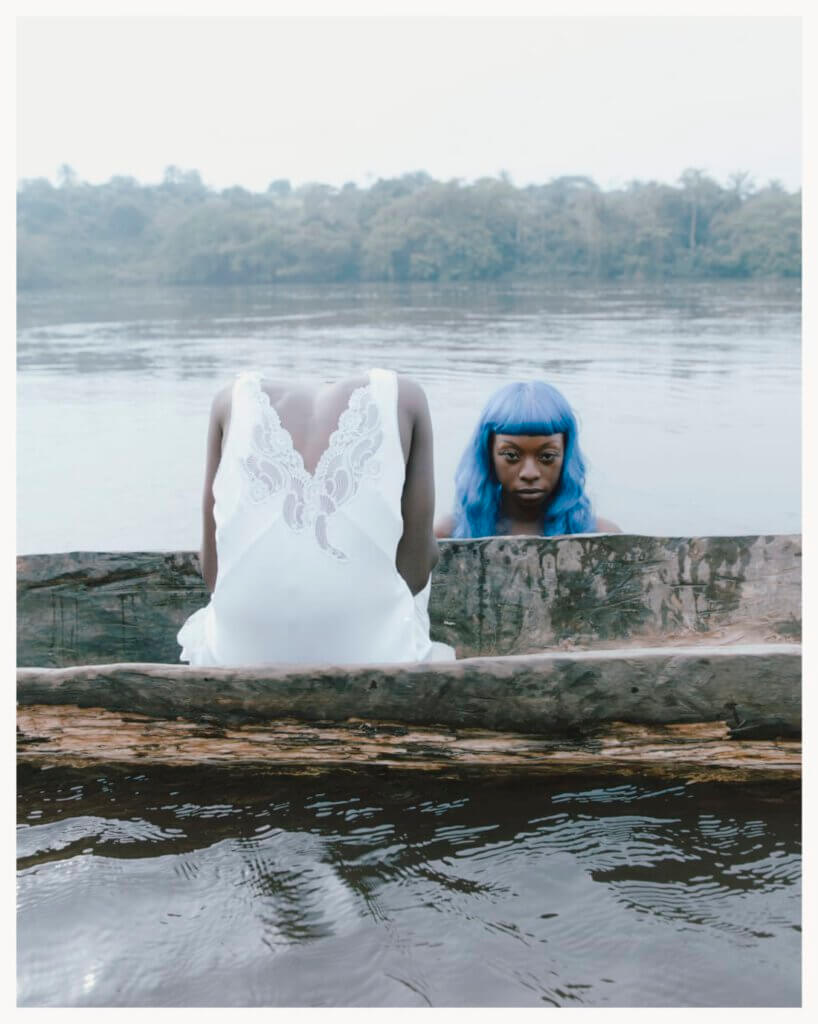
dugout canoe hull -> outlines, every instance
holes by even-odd
[[[593,536],[562,538],[504,538],[443,542],[430,602],[433,637],[454,644],[460,657],[456,663],[366,666],[276,666],[204,669],[178,665],[175,634],[184,618],[207,599],[191,553],[89,553],[29,556],[18,559],[18,732],[20,760],[37,763],[215,763],[310,771],[378,765],[453,771],[635,770],[713,778],[776,777],[800,772],[800,549],[800,537],[678,538]]]
[[[591,535],[560,538],[495,538],[441,541],[441,558],[433,574],[429,612],[433,638],[454,645],[460,658],[515,655],[555,649],[583,650],[737,640],[744,643],[801,641],[801,539],[797,535],[685,538],[663,538],[622,535]],[[120,662],[178,663],[177,631],[188,615],[208,601],[195,553],[190,552],[83,552],[21,556],[17,565],[18,665],[59,667]]]
[[[266,723],[226,726],[66,706],[25,705],[18,711],[18,762],[23,767],[121,768],[131,773],[151,766],[177,768],[210,767],[241,772],[306,775],[364,772],[420,772],[451,777],[580,775],[653,777],[718,782],[799,781],[801,771],[801,745],[795,740],[732,740],[723,722],[653,726],[612,723],[578,737],[560,738],[484,730],[459,730],[356,719],[335,723],[277,719]]]
[[[800,692],[801,646],[773,644],[729,647],[650,648],[584,652],[565,652],[408,665],[228,668],[197,668],[159,664],[128,664],[18,669],[18,703],[25,705],[71,705],[166,718],[180,717],[223,724],[246,724],[284,717],[306,720],[342,721],[348,718],[369,718],[410,724],[505,730],[544,735],[559,735],[613,721],[660,724],[724,721],[738,735],[772,730],[781,736],[800,733],[801,709]]]

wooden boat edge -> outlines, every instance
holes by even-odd
[[[304,720],[340,721],[358,717],[458,728],[482,728],[555,735],[612,721],[662,725],[687,722],[725,721],[745,735],[800,735],[801,720],[801,647],[794,644],[721,647],[651,648],[585,652],[546,652],[535,655],[465,659],[461,661],[370,666],[263,666],[248,668],[207,668],[145,663],[18,669],[19,704],[65,704],[144,714],[160,718],[184,717],[233,724],[291,716]]]

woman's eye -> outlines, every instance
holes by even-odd
[[[509,451],[501,452],[501,455],[510,461],[514,461],[518,458],[517,453]]]
[[[540,456],[542,462],[549,464],[555,460],[556,456],[552,453],[547,453]]]

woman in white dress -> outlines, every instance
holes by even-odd
[[[427,609],[431,570],[439,557],[433,533],[434,494],[431,421],[425,395],[418,383],[390,371],[376,369],[319,390],[263,380],[258,373],[243,374],[214,398],[209,426],[203,505],[202,571],[211,596],[209,605],[193,614],[180,629],[181,660],[194,665],[256,665],[268,663],[382,663],[454,658],[453,648],[430,641]]]

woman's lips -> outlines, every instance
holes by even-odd
[[[526,499],[538,498],[544,496],[545,491],[541,489],[515,489],[515,494],[522,498]]]

